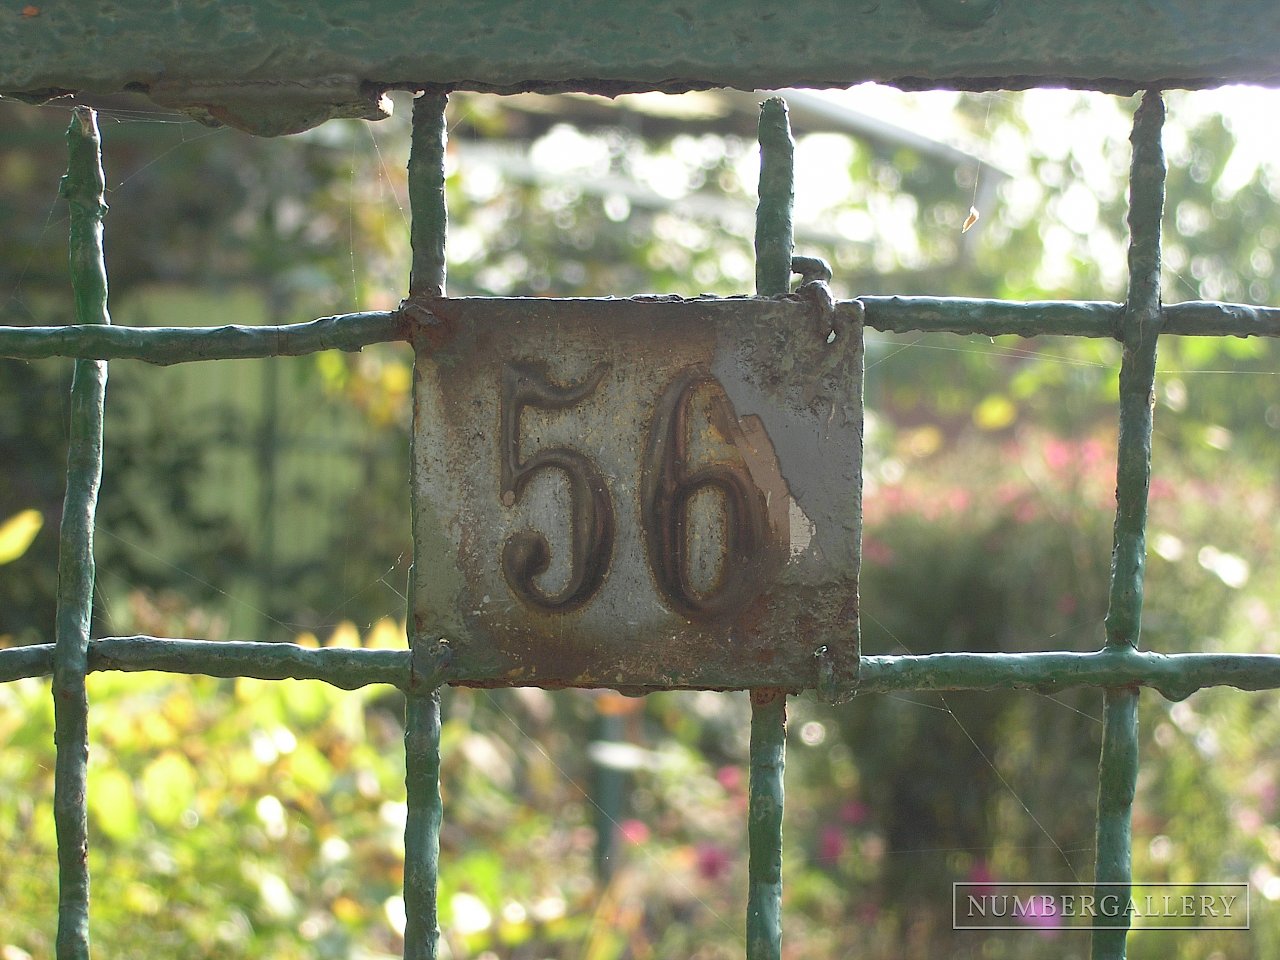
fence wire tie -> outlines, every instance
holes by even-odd
[[[803,286],[816,281],[829,282],[833,277],[833,272],[829,263],[824,258],[807,256],[794,256],[791,260],[791,273],[801,275]]]
[[[857,683],[856,668],[852,671],[838,668],[829,647],[824,644],[813,653],[818,665],[818,675],[816,694],[822,700],[832,705],[837,705],[851,701],[857,693]]]
[[[441,686],[447,681],[454,655],[453,649],[446,640],[442,638],[434,642],[415,643],[412,648],[410,675],[407,692],[418,694],[428,694]]]
[[[823,258],[800,256],[791,259],[791,272],[801,276],[801,284],[788,298],[807,302],[813,307],[820,332],[828,344],[833,343],[841,336],[841,323],[836,310],[837,305],[828,285],[833,276],[831,266]],[[860,310],[860,306],[853,309]]]

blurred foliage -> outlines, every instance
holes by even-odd
[[[401,698],[383,689],[344,693],[317,684],[94,675],[90,790],[95,944],[106,955],[390,957],[400,948],[403,803]],[[391,346],[358,354],[157,369],[113,363],[99,541],[98,631],[401,646],[407,553],[408,352]],[[741,695],[671,694],[630,701],[612,694],[453,690],[445,702],[442,927],[449,957],[522,960],[741,956],[747,707]],[[1102,641],[1113,510],[1116,343],[868,333],[863,629],[867,651],[1093,649]],[[949,885],[956,880],[1090,878],[1101,694],[869,695],[837,708],[800,697],[792,706],[786,865],[786,957],[1085,957],[1087,940],[1040,930],[985,936],[950,931]],[[343,310],[393,308],[407,276],[406,102],[382,125],[340,121],[276,144],[119,105],[103,112],[109,197],[107,253],[116,321],[146,325],[289,322]],[[903,147],[819,133],[799,138],[798,251],[832,261],[837,293],[1123,300],[1128,100],[1038,92],[952,97],[952,133],[1002,165],[953,166]],[[552,120],[528,142],[500,98],[457,96],[451,110],[449,287],[453,295],[739,294],[751,289],[752,144],[691,128],[644,142],[626,122],[585,130]],[[1144,644],[1160,650],[1280,650],[1274,483],[1280,398],[1272,343],[1191,338],[1161,341]],[[1252,934],[1134,934],[1133,958],[1245,960],[1280,947],[1275,696],[1211,690],[1174,705],[1144,693],[1134,872],[1143,879],[1251,879],[1256,900]],[[1277,301],[1274,169],[1240,167],[1228,124],[1171,94],[1165,296]],[[46,522],[0,572],[0,643],[46,642],[51,632],[68,366],[4,362],[0,373],[0,518],[40,515]],[[2,960],[50,953],[57,891],[51,818],[52,724],[47,683],[23,680],[0,688],[0,839],[10,854],[0,880]],[[65,109],[0,108],[0,212],[9,226],[0,267],[5,323],[60,323],[68,317],[62,208],[56,197]],[[508,144],[520,162],[503,167],[472,147]],[[971,203],[982,219],[961,233]]]

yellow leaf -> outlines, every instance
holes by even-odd
[[[336,626],[325,643],[325,647],[360,648],[360,636],[356,625],[349,621],[343,621]]]
[[[971,206],[967,217],[962,226],[962,234],[968,232],[978,221],[980,217],[980,213],[975,206]]]
[[[402,650],[408,646],[404,629],[390,617],[384,617],[377,621],[365,636],[364,641],[364,647],[372,649],[383,649]]]
[[[412,375],[410,366],[406,363],[390,363],[382,369],[381,376],[383,388],[392,394],[407,394],[412,385]]]
[[[16,514],[0,525],[0,565],[15,561],[25,553],[43,525],[43,517],[39,510],[27,509]]]
[[[907,448],[914,457],[921,458],[927,457],[938,451],[943,445],[944,437],[942,431],[934,425],[924,425],[906,434],[905,439]]]
[[[339,896],[331,905],[331,910],[338,919],[346,923],[353,923],[363,918],[364,910],[358,902],[347,896]]]
[[[990,431],[1002,430],[1012,424],[1016,419],[1018,414],[1016,405],[1007,397],[996,393],[983,399],[973,411],[973,420],[980,429]]]

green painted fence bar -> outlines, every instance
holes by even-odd
[[[1107,302],[1063,301],[1018,302],[980,299],[880,296],[859,297],[864,307],[867,326],[887,332],[939,332],[993,336],[1011,334],[1027,337],[1043,335],[1060,335],[1105,338],[1117,338],[1123,305]]]
[[[751,695],[751,724],[748,817],[748,898],[746,918],[746,960],[780,960],[783,923],[781,919],[784,767],[786,726],[786,692],[779,690],[752,690]],[[760,154],[759,198],[755,228],[756,290],[757,296],[777,296],[789,293],[793,264],[794,146],[785,101],[772,97],[761,105],[758,126]]]
[[[385,0],[375,5],[325,0],[248,0],[229,9],[214,0],[123,4],[32,3],[14,5],[0,21],[0,92],[33,98],[70,90],[99,94],[138,88],[164,104],[267,134],[297,131],[330,116],[379,116],[378,92],[387,88],[616,93],[632,90],[685,90],[724,86],[747,90],[800,86],[843,87],[871,79],[911,88],[1006,89],[1062,85],[1129,93],[1144,87],[1212,86],[1227,82],[1280,83],[1274,40],[1280,33],[1280,7],[1270,0],[1167,0],[1146,4],[1075,0],[1068,4],[1000,3],[993,0],[882,0],[854,5],[822,0],[792,4],[744,6],[731,0],[649,0],[642,4],[619,4],[610,0],[559,0],[519,5],[451,0]]]
[[[77,360],[72,380],[66,493],[60,532],[55,646],[52,663],[56,753],[54,803],[59,869],[59,909],[56,949],[58,960],[89,960],[89,896],[87,798],[88,733],[87,654],[91,627],[94,580],[93,532],[103,461],[103,420],[107,373],[105,360]],[[87,108],[75,109],[67,133],[69,163],[59,191],[70,207],[69,261],[78,324],[109,324],[102,221],[106,210],[105,187],[96,114]]]
[[[1117,465],[1117,502],[1109,605],[1106,620],[1106,647],[1113,649],[1137,648],[1140,636],[1145,566],[1147,510],[1151,470],[1151,444],[1157,339],[1161,329],[1160,288],[1160,251],[1165,175],[1162,135],[1164,108],[1159,92],[1147,92],[1136,112],[1131,139],[1129,285],[1122,329],[1123,355],[1119,384],[1120,412]],[[1134,687],[1108,687],[1105,694],[1097,813],[1095,875],[1098,897],[1109,891],[1127,899],[1131,880],[1132,810],[1138,771],[1138,690]],[[1092,960],[1124,960],[1129,917],[1124,913],[1103,920],[1093,936]]]
[[[304,647],[293,643],[194,640],[133,636],[95,639],[89,642],[89,671],[156,671],[199,674],[227,678],[243,676],[261,679],[317,679],[343,689],[355,689],[374,683],[390,684],[407,690],[412,679],[410,651]],[[0,665],[0,680],[13,680],[19,666],[25,671],[37,665],[36,652],[52,650],[44,645],[0,651],[0,664],[5,664],[4,658],[14,656],[15,669],[11,671]],[[37,675],[48,672],[47,655],[40,660],[40,669],[20,675]]]
[[[333,349],[354,352],[372,344],[408,340],[413,324],[400,312],[373,311],[320,318],[306,323],[266,326],[175,327],[72,326],[36,327],[0,326],[0,357],[31,360],[58,357],[139,360],[158,365],[214,360],[295,356]],[[1071,336],[1120,339],[1124,305],[1101,301],[1040,301],[1022,302],[961,298],[900,297],[861,297],[867,326],[890,333],[923,332],[965,335]],[[1193,301],[1162,307],[1161,334],[1191,336],[1280,337],[1280,308]],[[850,309],[845,300],[836,309]]]
[[[441,719],[440,677],[415,675],[414,665],[428,662],[423,652],[436,644],[438,637],[424,635],[415,620],[415,608],[411,592],[407,612],[412,652],[406,709],[406,803],[404,900],[406,905],[405,960],[436,960],[438,953],[438,899],[439,841],[443,812],[439,783]],[[445,251],[448,217],[445,195],[445,152],[447,133],[447,96],[425,95],[415,101],[408,177],[410,190],[412,263],[409,284],[411,292],[443,297],[446,277]],[[416,537],[414,564],[428,564],[431,558],[418,554]],[[416,458],[419,429],[413,429],[411,457]],[[417,495],[410,498],[415,519],[420,508]],[[414,376],[415,392],[420,378]]]
[[[1247,336],[1280,336],[1280,308],[1216,302],[1188,301],[1163,307],[1162,333],[1168,335],[1249,337]]]
[[[1073,688],[1135,686],[1151,687],[1172,700],[1180,700],[1203,688],[1225,685],[1246,691],[1280,689],[1280,655],[1209,653],[1162,654],[1149,651],[1109,649],[1095,652],[989,653],[945,653],[910,656],[863,655],[856,684],[834,692],[839,698],[885,692],[1020,689],[1051,692]],[[288,643],[157,638],[148,635],[91,639],[88,651],[88,671],[163,672],[224,677],[318,680],[346,690],[382,682],[407,690],[414,681],[410,651],[304,647]],[[0,650],[0,683],[52,674],[53,643]],[[448,682],[463,682],[446,671],[442,676]]]
[[[793,237],[792,210],[794,198],[794,143],[791,133],[786,103],[780,98],[770,98],[761,105],[758,126],[760,153],[759,199],[757,208],[755,229],[756,293],[760,296],[778,296],[789,292],[792,272]]]
[[[409,287],[410,295],[443,296],[447,269],[445,255],[448,217],[445,193],[445,154],[447,134],[446,108],[448,96],[425,94],[414,101],[408,184],[412,216],[411,229],[412,260]]]
[[[407,339],[406,324],[400,315],[388,312],[369,312],[322,318],[305,323],[264,326],[175,327],[73,326],[39,327],[0,327],[0,356],[16,359],[42,359],[56,357],[139,360],[158,365],[208,360],[245,359],[303,355],[330,349],[357,351],[370,344]]]
[[[945,653],[911,656],[862,656],[858,681],[847,693],[854,694],[903,691],[1024,689],[1048,692],[1082,686],[1095,687],[1143,686],[1153,688],[1171,700],[1180,700],[1207,686],[1227,686],[1254,691],[1280,688],[1280,655],[1246,654],[1166,654],[1128,649],[1106,649],[1094,652],[978,653]]]
[[[778,690],[751,691],[751,723],[748,828],[749,863],[746,960],[780,960],[782,932],[782,844],[786,726],[786,693]]]
[[[1120,408],[1117,466],[1117,502],[1110,597],[1106,622],[1107,644],[1137,646],[1140,629],[1146,546],[1147,503],[1151,472],[1152,392],[1154,388],[1157,338],[1161,328],[1160,293],[1160,222],[1163,209],[1165,166],[1160,138],[1165,113],[1159,94],[1146,94],[1133,120],[1130,192],[1129,294],[1122,322],[1123,356],[1119,382]]]
[[[1111,687],[1104,693],[1103,734],[1100,755],[1096,834],[1095,896],[1118,895],[1123,903],[1128,899],[1131,887],[1132,816],[1139,762],[1137,731],[1138,689],[1131,687]],[[1117,916],[1099,918],[1092,937],[1092,960],[1125,960],[1129,915],[1122,912]]]
[[[404,896],[406,908],[406,926],[404,938],[404,960],[434,960],[438,955],[438,905],[439,839],[443,810],[439,784],[441,717],[440,691],[438,687],[426,693],[416,692],[407,697],[405,738],[407,813],[405,832],[405,859]]]

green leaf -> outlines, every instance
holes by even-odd
[[[89,808],[102,832],[113,840],[122,841],[130,839],[137,834],[139,825],[138,809],[131,780],[117,768],[90,769],[88,787],[88,800]]]
[[[183,755],[175,751],[166,751],[147,766],[142,777],[143,799],[148,814],[159,824],[167,826],[177,823],[183,812],[193,803],[197,780],[195,770]]]

